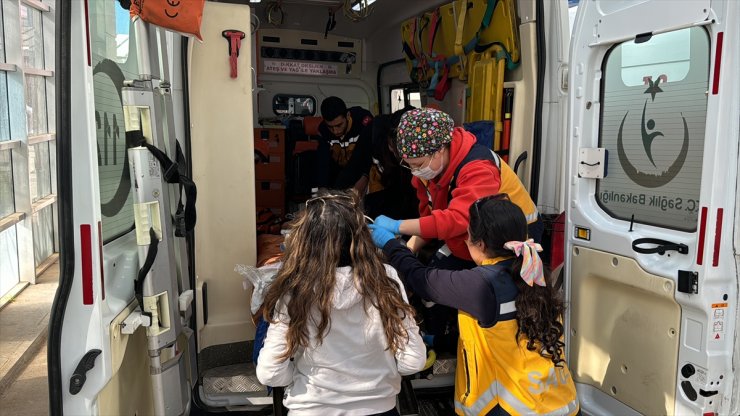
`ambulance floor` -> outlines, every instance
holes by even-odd
[[[444,389],[446,390],[427,394],[423,392],[417,392],[418,416],[434,416],[451,415],[455,414],[453,396],[454,392],[453,389]]]

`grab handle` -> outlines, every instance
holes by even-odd
[[[674,250],[681,254],[688,254],[688,246],[680,243],[675,243],[660,239],[654,238],[640,238],[632,241],[632,247],[633,251],[643,254],[654,254],[656,253],[662,255],[667,251]],[[655,247],[639,247],[645,244],[651,244]]]

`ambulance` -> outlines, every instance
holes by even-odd
[[[74,0],[56,2],[56,86],[60,278],[49,325],[48,350],[49,403],[51,415],[173,415],[233,412],[283,415],[281,388],[269,389],[257,381],[252,355],[256,335],[251,304],[252,288],[236,270],[266,264],[265,236],[280,237],[280,227],[311,193],[310,177],[322,99],[336,95],[379,116],[407,106],[431,106],[449,113],[459,126],[489,126],[489,145],[510,164],[529,191],[546,223],[547,262],[557,267],[567,305],[565,351],[584,415],[740,415],[739,269],[740,229],[740,2],[730,0],[409,0],[155,1]],[[402,415],[451,415],[454,359],[439,357],[432,370],[404,380],[397,408]],[[131,7],[145,10],[155,3],[171,21],[186,15],[198,24],[189,31],[142,12],[132,20]]]

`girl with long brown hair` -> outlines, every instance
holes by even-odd
[[[271,323],[257,365],[257,376],[262,383],[269,386],[287,386],[283,404],[295,415],[393,415],[402,375],[412,374],[422,369],[426,360],[426,351],[414,319],[414,311],[407,301],[404,288],[394,269],[383,264],[374,246],[355,193],[333,191],[308,200],[305,209],[298,215],[285,242],[284,262],[265,298],[265,318]]]

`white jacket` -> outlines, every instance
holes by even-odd
[[[263,348],[260,353],[257,366],[257,376],[261,383],[270,386],[287,386],[284,404],[290,411],[290,415],[368,415],[384,412],[394,408],[400,388],[401,376],[421,371],[426,361],[426,350],[413,317],[407,315],[404,325],[408,332],[409,340],[395,355],[389,350],[378,310],[370,306],[366,314],[361,297],[354,285],[351,267],[339,267],[337,271],[331,316],[331,327],[320,346],[316,346],[316,330],[313,326],[310,331],[312,349],[299,349],[292,359],[280,362],[278,358],[287,348],[286,340],[288,319],[284,305],[278,307],[278,322],[270,325]],[[387,276],[399,283],[403,297],[407,301],[405,291],[396,271],[390,266],[386,265]]]

